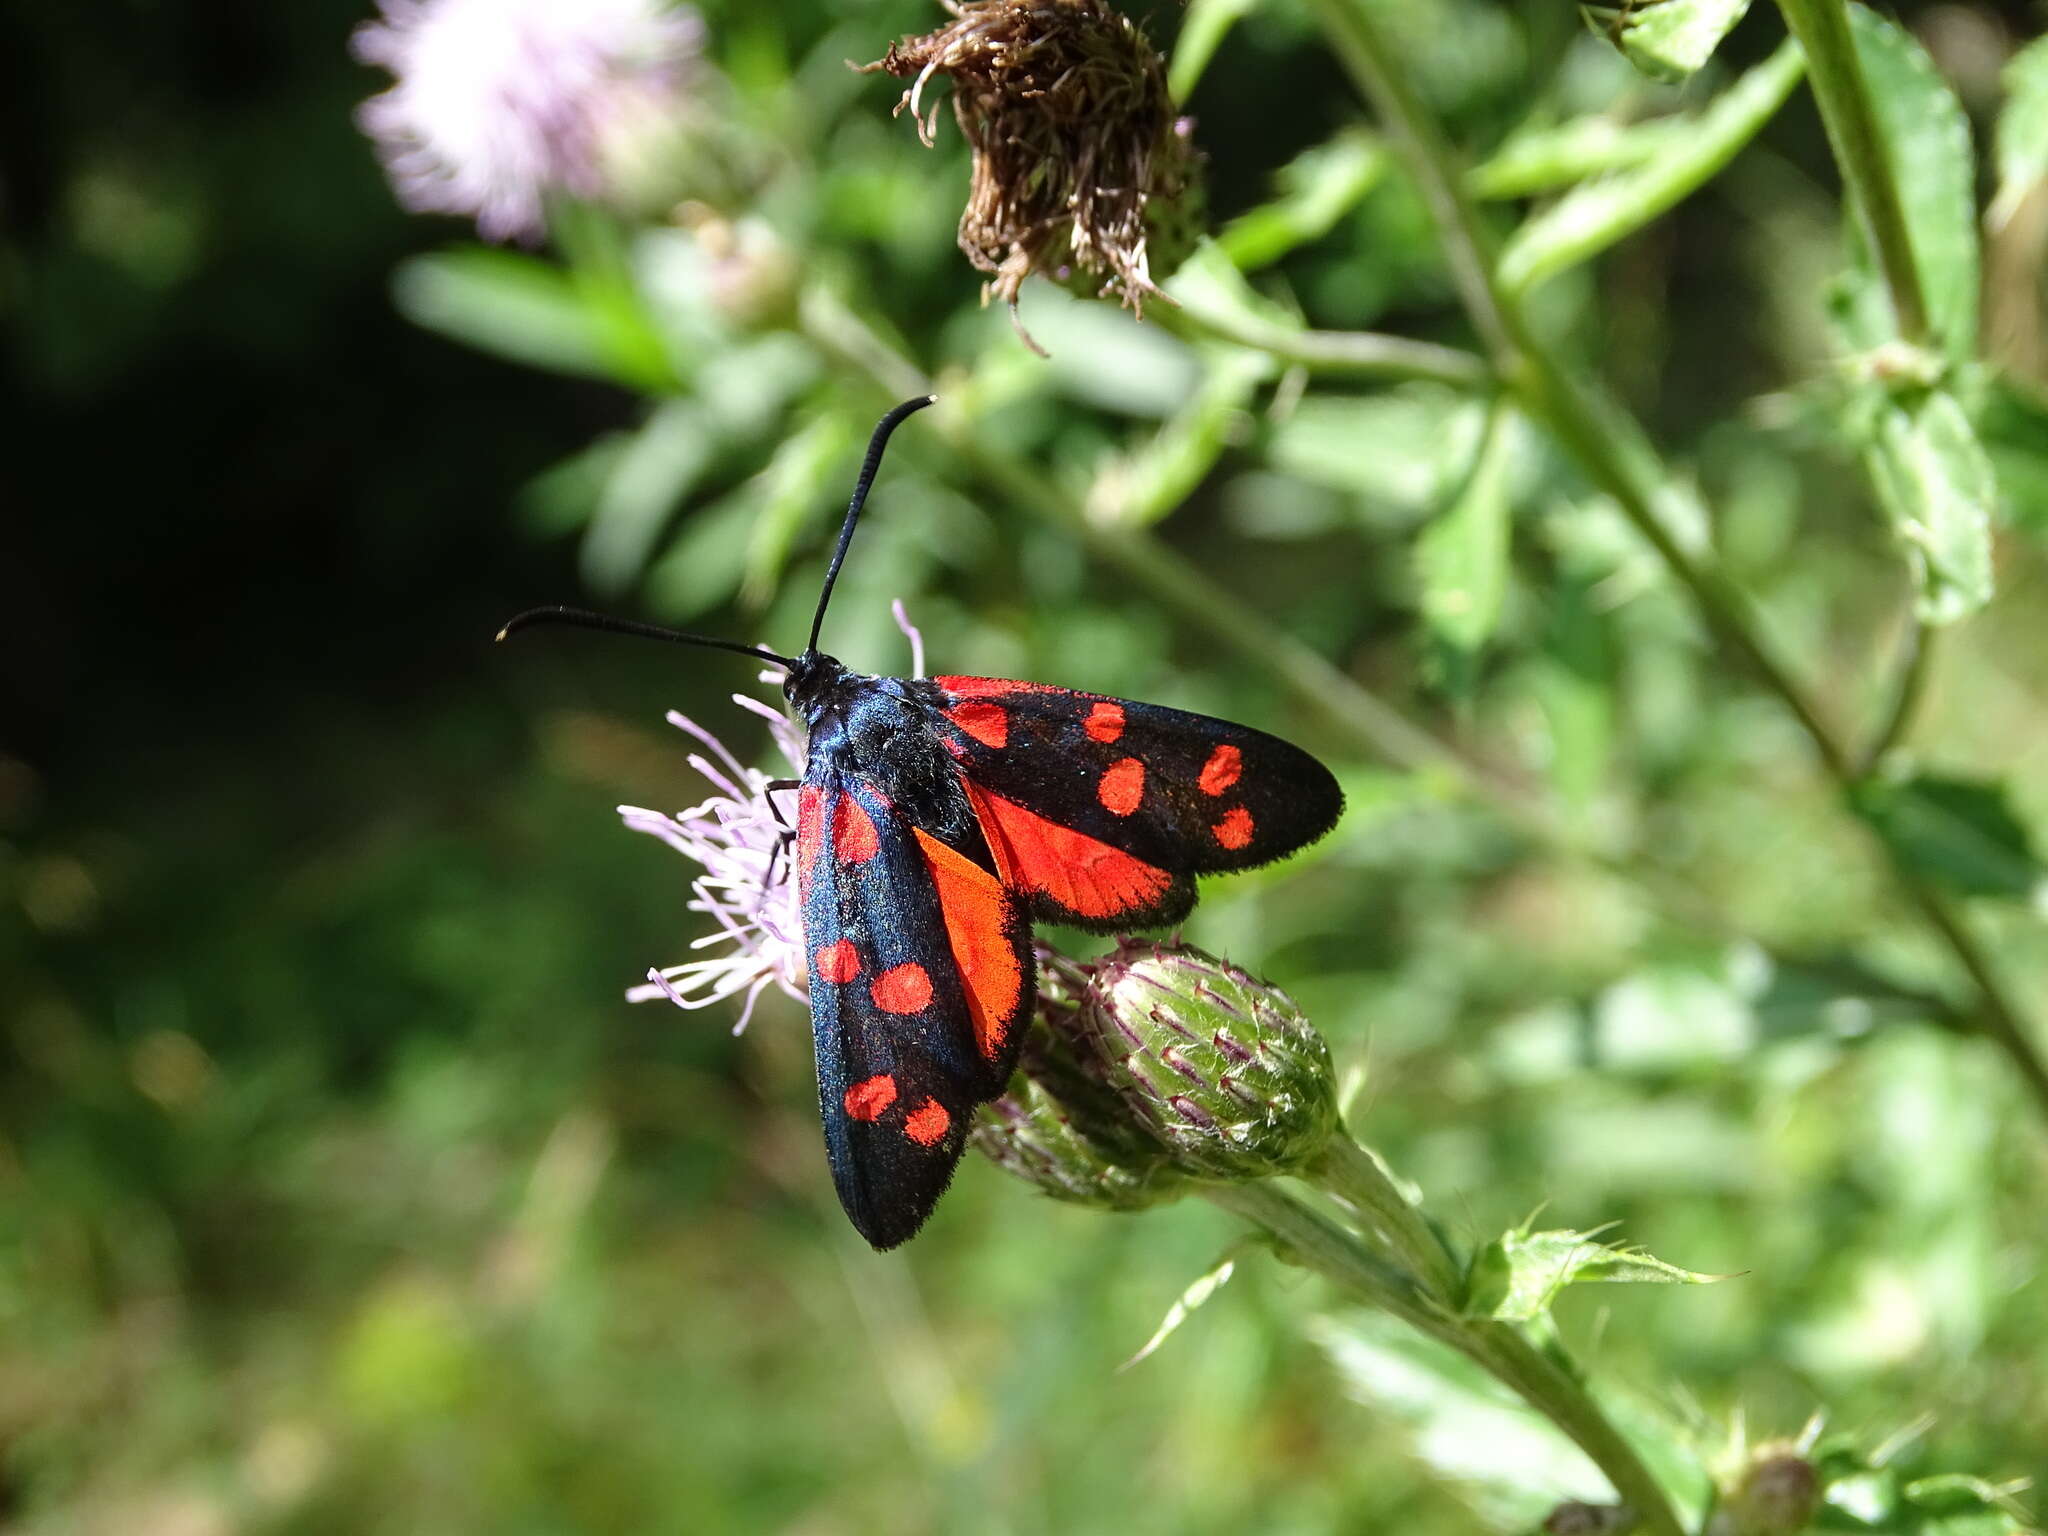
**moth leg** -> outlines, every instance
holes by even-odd
[[[801,781],[793,778],[772,779],[763,784],[764,798],[781,830],[771,851],[771,858],[764,882],[765,886],[772,887],[777,879],[779,863],[786,855],[795,838],[795,829],[787,822],[774,794],[800,788]]]

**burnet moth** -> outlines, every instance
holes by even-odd
[[[1196,903],[1195,876],[1261,866],[1312,843],[1335,825],[1343,800],[1331,772],[1296,746],[1247,727],[1175,709],[1030,682],[959,676],[909,679],[858,674],[816,647],[830,596],[890,434],[905,418],[934,401],[928,395],[896,406],[876,426],[829,565],[806,648],[793,658],[748,645],[559,607],[522,612],[499,633],[550,620],[736,651],[784,668],[783,694],[809,734],[793,835],[825,1147],[838,1195],[851,1222],[877,1250],[897,1246],[918,1231],[953,1177],[975,1109],[1004,1092],[1031,1019],[1035,994],[1034,918],[1103,933],[1172,925]]]

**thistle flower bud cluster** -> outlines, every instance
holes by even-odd
[[[1187,1180],[1173,1165],[1167,1152],[1133,1121],[1107,1080],[1105,1066],[1076,1022],[1086,974],[1041,946],[1038,1020],[1023,1046],[1018,1073],[1009,1090],[979,1116],[969,1142],[996,1164],[1055,1198],[1107,1210],[1133,1211],[1170,1200],[1185,1192]]]
[[[1176,118],[1161,58],[1134,23],[1103,0],[966,0],[948,27],[892,45],[882,60],[865,67],[913,80],[898,109],[910,108],[927,145],[935,141],[936,111],[925,115],[922,92],[936,73],[952,78],[954,115],[972,151],[971,193],[958,230],[958,245],[977,269],[991,275],[983,294],[1014,306],[1024,278],[1036,271],[1139,308],[1192,247],[1195,223],[1184,213],[1198,164],[1186,120]]]
[[[1329,1047],[1288,994],[1215,957],[1184,945],[1126,944],[1093,971],[1080,1015],[1126,1108],[1192,1174],[1236,1181],[1297,1171],[1323,1151],[1340,1123]]]
[[[1110,957],[1084,967],[1042,951],[1039,1022],[1025,1047],[1017,1081],[978,1123],[973,1142],[996,1163],[1058,1198],[1117,1210],[1139,1209],[1183,1193],[1189,1178],[1238,1181],[1297,1171],[1321,1152],[1339,1123],[1328,1047],[1285,993],[1210,955],[1183,945],[1126,944]]]

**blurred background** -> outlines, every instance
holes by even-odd
[[[513,610],[570,600],[786,648],[797,644],[867,425],[901,392],[832,345],[844,314],[978,405],[977,439],[1026,483],[916,420],[900,434],[836,603],[828,647],[861,669],[908,670],[887,603],[903,598],[939,670],[1028,676],[1220,713],[1295,737],[1339,767],[1352,810],[1311,855],[1208,890],[1188,935],[1292,989],[1329,1036],[1355,1094],[1350,1118],[1467,1241],[1524,1218],[1623,1234],[1723,1284],[1566,1298],[1561,1321],[1597,1374],[1712,1459],[1731,1431],[1790,1435],[1810,1416],[1990,1480],[2048,1475],[2048,1301],[2040,1277],[2044,1127],[2002,1060],[1952,1027],[1955,986],[1777,708],[1744,685],[1611,513],[1526,431],[1509,443],[1514,565],[1492,633],[1462,645],[1426,614],[1417,538],[1457,495],[1485,410],[1446,383],[1303,380],[1034,282],[1020,313],[1052,360],[1027,352],[953,244],[968,162],[949,110],[923,149],[888,77],[846,70],[944,17],[916,0],[707,2],[683,213],[631,222],[564,212],[551,247],[480,247],[462,220],[403,213],[352,113],[391,79],[349,56],[362,3],[15,7],[0,42],[0,312],[7,322],[0,591],[0,1523],[29,1532],[1457,1531],[1526,1517],[1566,1490],[1538,1463],[1505,1491],[1479,1411],[1401,1369],[1381,1337],[1290,1271],[1254,1263],[1143,1366],[1116,1371],[1236,1231],[1198,1201],[1126,1217],[1055,1205],[971,1159],[924,1236],[878,1258],[839,1217],[821,1156],[804,1015],[772,992],[751,1024],[622,999],[650,966],[687,958],[689,866],[612,812],[700,799],[672,707],[768,766],[745,661],[566,631],[489,644]],[[1909,599],[1898,559],[1815,401],[1830,364],[1822,288],[1843,262],[1837,191],[1818,119],[1800,91],[1724,175],[1665,219],[1543,290],[1541,312],[1638,411],[1714,509],[1717,544],[1832,713],[1869,717]],[[1421,211],[1303,13],[1278,0],[1237,23],[1186,105],[1207,163],[1207,216],[1262,287],[1319,323],[1470,345]],[[1478,157],[1527,120],[1688,112],[1778,44],[1783,24],[1760,6],[1691,85],[1648,84],[1563,6],[1405,0],[1395,11],[1420,83]],[[2021,828],[2048,819],[2043,432],[2014,406],[1994,604],[1945,640],[1909,748],[1948,775],[2000,775]],[[1377,759],[1259,663],[1282,640],[1301,644],[1555,810],[1567,837],[1537,838],[1495,803]],[[1106,474],[1150,476],[1144,535],[1263,616],[1268,639],[1233,649],[1095,552],[1072,526]],[[2028,7],[1901,6],[1982,133]],[[1974,910],[2036,1018],[2048,997],[2048,941],[2023,898]],[[1988,276],[2018,375],[2040,366],[2036,262]],[[1165,50],[1182,18],[1133,5]]]

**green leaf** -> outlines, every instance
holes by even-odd
[[[1356,496],[1368,523],[1407,526],[1433,513],[1473,462],[1483,432],[1486,407],[1481,402],[1434,386],[1413,386],[1360,396],[1310,394],[1270,429],[1267,460],[1276,471]]]
[[[716,432],[695,400],[673,399],[660,403],[618,454],[598,496],[581,553],[584,577],[597,591],[615,596],[640,575],[667,521],[710,464],[717,446]]]
[[[1518,417],[1503,406],[1493,412],[1473,468],[1453,503],[1423,530],[1416,547],[1422,614],[1432,634],[1456,651],[1475,652],[1491,637],[1499,619],[1508,582],[1510,529],[1509,467]]]
[[[1668,117],[1627,124],[1605,115],[1577,117],[1561,124],[1517,130],[1493,155],[1467,173],[1467,188],[1474,196],[1491,199],[1527,197],[1565,187],[1594,175],[1630,169],[1654,159],[1692,131],[1689,122]]]
[[[1921,45],[1903,29],[1859,4],[1848,7],[1859,61],[1892,167],[1931,327],[1952,357],[1968,357],[1975,349],[1978,328],[1979,244],[1974,187],[1976,174],[1967,115]],[[1859,339],[1865,348],[1897,338],[1890,328]],[[1876,284],[1866,251],[1859,261],[1869,283]]]
[[[1583,4],[1580,11],[1587,23],[1615,44],[1642,73],[1659,80],[1679,82],[1703,67],[1723,38],[1748,10],[1749,0],[1622,0],[1621,4]]]
[[[1992,228],[2003,228],[2033,188],[2048,176],[2048,37],[2037,38],[2011,57],[2001,74],[2007,97],[1995,128],[1994,157],[1999,186],[1988,213]]]
[[[1119,1367],[1119,1371],[1129,1370],[1153,1354],[1196,1310],[1210,1300],[1232,1278],[1239,1258],[1256,1248],[1272,1246],[1269,1238],[1261,1234],[1242,1238],[1230,1245],[1215,1264],[1193,1281],[1170,1306],[1158,1328],[1147,1342]]]
[[[794,545],[806,523],[826,500],[828,491],[843,480],[847,455],[857,440],[856,431],[844,416],[826,411],[779,445],[767,466],[743,489],[755,498],[756,508],[748,540],[742,591],[747,601],[760,608],[773,597]]]
[[[535,256],[508,250],[466,247],[409,259],[398,266],[392,279],[395,307],[414,323],[485,352],[528,366],[580,376],[616,379],[600,323],[569,274]]]
[[[2012,809],[2003,784],[1922,774],[1904,781],[1864,780],[1852,789],[1850,798],[1853,809],[1874,828],[1905,867],[1960,894],[2029,900],[2041,886],[2044,870],[2026,829]]]
[[[1960,403],[1944,388],[1890,401],[1879,406],[1873,437],[1865,456],[1873,487],[1897,537],[1904,545],[1918,591],[1917,610],[1924,623],[1946,626],[1987,604],[1993,592],[1991,516],[1999,497],[1992,465]]]
[[[1269,265],[1301,246],[1323,237],[1386,176],[1390,163],[1387,151],[1374,137],[1355,129],[1349,129],[1303,152],[1277,172],[1278,197],[1232,220],[1217,237],[1217,242],[1238,269],[1249,272]]]
[[[1657,1259],[1642,1250],[1602,1244],[1594,1233],[1559,1230],[1531,1232],[1526,1228],[1508,1231],[1476,1254],[1467,1283],[1465,1315],[1517,1322],[1531,1321],[1543,1315],[1567,1285],[1583,1283],[1706,1284],[1723,1277],[1690,1272]]]
[[[1193,92],[1224,38],[1235,24],[1253,9],[1256,0],[1188,0],[1168,68],[1168,88],[1174,103],[1184,104]]]
[[[1235,347],[1213,351],[1201,384],[1184,407],[1135,450],[1110,455],[1096,473],[1085,498],[1089,515],[1105,525],[1138,526],[1155,523],[1173,512],[1204,479],[1232,440],[1248,435],[1245,414],[1255,389],[1274,369],[1265,355]]]
[[[1450,1348],[1408,1332],[1377,1314],[1348,1313],[1312,1321],[1315,1335],[1350,1393],[1395,1425],[1406,1429],[1414,1452],[1434,1473],[1453,1483],[1496,1529],[1534,1529],[1559,1502],[1572,1499],[1600,1502],[1613,1497],[1606,1480],[1558,1430]]]
[[[1804,59],[1789,41],[1768,59],[1748,72],[1637,167],[1584,184],[1520,226],[1501,255],[1497,272],[1503,285],[1518,292],[1585,261],[1652,221],[1709,181],[1755,136],[1786,100],[1804,72]]]

